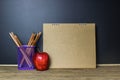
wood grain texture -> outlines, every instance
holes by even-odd
[[[96,52],[95,35],[95,24],[93,23],[72,23],[63,23],[59,24],[44,24],[43,27],[43,51],[48,52],[50,56],[51,60],[51,64],[50,67],[53,68],[96,68]]]
[[[95,69],[50,69],[46,71],[38,71],[34,70],[28,71],[23,71],[17,70],[17,67],[13,66],[15,67],[10,66],[12,67],[7,67],[3,66],[1,67],[0,68],[0,80],[120,80],[120,66],[116,67],[99,67]]]

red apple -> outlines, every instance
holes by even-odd
[[[48,69],[49,65],[49,57],[48,53],[44,52],[39,52],[35,53],[35,55],[33,57],[33,61],[36,69],[41,71],[46,70]]]

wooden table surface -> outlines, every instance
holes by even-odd
[[[17,67],[13,66],[15,67],[9,67],[1,66],[0,69],[0,80],[120,80],[120,66],[118,67],[98,67],[95,69],[51,69],[44,71],[28,70],[30,71],[25,70],[27,71],[18,70]]]

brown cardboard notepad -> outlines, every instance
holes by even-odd
[[[61,23],[56,24],[58,23],[53,24],[55,23],[49,24],[51,23],[45,23],[47,24],[43,24],[43,51],[48,52],[51,60],[51,63],[50,68],[96,68],[96,52],[95,35],[95,24],[93,23]]]

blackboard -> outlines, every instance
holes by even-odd
[[[26,44],[32,32],[38,32],[43,30],[43,23],[96,23],[96,33],[97,59],[97,64],[115,64],[120,63],[120,45],[119,47],[120,41],[120,36],[119,38],[120,30],[120,23],[119,25],[120,13],[119,4],[117,1],[113,0],[108,0],[110,1],[104,0],[0,0],[0,64],[16,64],[17,62],[17,48],[16,46],[11,39],[8,33],[13,32],[18,35],[23,44]],[[42,36],[41,36],[37,46],[39,47],[42,52],[43,49],[43,40]]]

